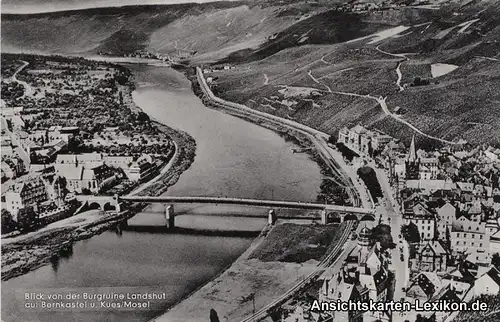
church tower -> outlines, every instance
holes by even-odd
[[[360,231],[358,237],[358,245],[363,248],[367,248],[368,249],[371,245],[371,230],[365,225]]]
[[[416,152],[415,141],[415,137],[413,134],[408,157],[405,163],[406,171],[406,179],[409,180],[418,180],[419,178],[419,171],[420,161],[418,157]]]

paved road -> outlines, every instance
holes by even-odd
[[[22,66],[18,68],[14,74],[12,75],[11,80],[20,84],[25,88],[23,95],[20,97],[18,98],[22,98],[26,96],[32,96],[33,94],[33,90],[32,88],[27,82],[17,79],[17,74],[23,70],[23,69],[29,65],[29,63],[25,61],[20,61],[24,64]]]
[[[392,268],[395,273],[396,281],[394,297],[395,300],[399,300],[405,295],[401,288],[408,286],[409,278],[409,252],[408,245],[404,239],[399,237],[400,235],[401,225],[403,224],[402,215],[399,210],[399,206],[394,197],[393,192],[390,186],[389,181],[384,169],[376,168],[374,164],[371,164],[372,168],[376,169],[377,178],[381,186],[384,198],[376,212],[382,213],[382,221],[390,225],[393,240],[396,244],[396,248],[391,251]],[[401,253],[403,253],[403,260],[401,260]],[[403,248],[403,252],[399,251]]]
[[[345,175],[339,167],[330,153],[329,153],[327,141],[329,139],[330,135],[307,126],[303,124],[249,108],[244,105],[222,100],[214,95],[207,84],[200,67],[197,67],[196,70],[199,83],[202,90],[211,101],[223,108],[237,112],[241,114],[247,114],[260,117],[268,121],[290,128],[307,136],[314,144],[319,154],[330,168],[334,175],[338,175],[341,180],[345,182],[345,186],[352,186],[352,183],[349,177]],[[348,189],[348,192],[352,200],[354,206],[360,206],[361,204],[359,194],[353,189]]]

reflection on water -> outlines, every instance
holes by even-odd
[[[191,167],[182,174],[178,182],[167,191],[167,195],[182,196],[219,196],[304,201],[315,201],[320,184],[321,175],[318,165],[310,160],[308,154],[294,154],[291,149],[296,146],[291,142],[287,142],[276,133],[222,112],[204,107],[199,99],[192,94],[190,82],[181,74],[169,68],[159,68],[147,66],[132,66],[137,81],[141,84],[133,94],[134,99],[141,108],[153,118],[173,127],[189,133],[197,142],[196,158]]]
[[[66,260],[71,258],[73,254],[73,244],[69,243],[68,243],[62,247],[57,253],[51,256],[49,261],[50,261],[52,268],[55,272],[57,272],[61,259],[66,259]]]
[[[147,321],[210,279],[232,262],[250,245],[252,238],[199,234],[162,233],[161,227],[165,225],[164,205],[152,205],[146,211],[135,216],[126,223],[129,228],[118,226],[102,234],[77,243],[51,258],[49,264],[29,273],[2,283],[2,317],[4,321],[48,321],[52,322],[87,321]],[[291,152],[292,143],[286,142],[275,133],[226,114],[205,108],[191,92],[189,82],[179,73],[167,68],[155,68],[144,66],[134,66],[137,81],[144,83],[134,93],[134,98],[141,108],[152,117],[187,132],[193,136],[197,143],[196,159],[191,168],[181,175],[179,182],[168,190],[166,194],[179,195],[230,196],[255,198],[309,201],[315,200],[321,177],[318,166],[304,154],[295,154]],[[139,287],[143,292],[162,291],[168,295],[161,306],[153,310],[137,311],[126,311],[114,310],[94,312],[30,312],[23,307],[23,297],[16,290],[28,289],[34,291],[45,288],[65,288],[76,291],[84,287]],[[211,231],[219,230],[234,232],[259,232],[266,223],[266,218],[232,218],[231,213],[266,214],[269,209],[226,205],[222,206],[193,204],[189,205],[175,205],[177,227],[186,231],[200,230]],[[129,227],[147,227],[141,232]],[[278,215],[284,210],[276,209]]]

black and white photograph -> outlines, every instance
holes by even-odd
[[[1,238],[0,322],[500,322],[500,0],[2,0],[0,4],[1,66]]]

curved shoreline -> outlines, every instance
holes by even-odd
[[[2,281],[6,281],[33,271],[49,263],[51,258],[57,257],[62,249],[77,242],[100,234],[123,221],[133,217],[137,212],[126,211],[118,214],[113,214],[83,225],[78,225],[57,228],[50,231],[42,231],[32,236],[27,236],[18,241],[13,241],[6,244],[2,243],[2,261],[9,262],[18,259],[7,269],[2,269]],[[181,174],[189,168],[194,161],[196,146],[195,140],[187,133],[169,127],[156,121],[152,122],[164,133],[174,142],[176,149],[172,158],[165,166],[170,165],[169,169],[139,186],[135,189],[140,189],[139,194],[160,195],[177,182]],[[127,104],[130,109],[138,111],[143,111],[133,100],[132,94],[134,83],[126,86],[126,92]],[[39,251],[30,250],[30,245],[38,245]],[[24,254],[29,251],[33,254]],[[142,185],[147,187],[141,189]]]
[[[272,131],[278,134],[286,140],[290,140],[295,144],[302,148],[310,147],[312,144],[308,137],[300,133],[271,123],[250,115],[244,115],[240,113],[231,112],[230,110],[220,109],[211,106],[202,100],[203,94],[196,79],[189,72],[190,67],[178,66],[171,66],[175,69],[179,71],[190,81],[192,90],[195,95],[201,99],[205,107],[220,110],[227,114],[235,116],[255,124]],[[177,306],[191,297],[203,288],[217,280],[234,265],[247,258],[251,253],[266,237],[271,227],[266,225],[259,234],[252,242],[248,248],[234,261],[223,268],[220,272],[210,279],[203,283],[171,305],[165,308],[163,312],[149,321],[153,322],[158,321],[166,314]],[[313,161],[319,165],[322,174],[329,174],[330,169],[314,148],[306,152]]]
[[[171,305],[164,309],[164,311],[152,319],[149,320],[149,322],[154,322],[161,318],[176,306],[189,299],[193,295],[209,284],[215,281],[219,278],[235,264],[249,257],[254,249],[258,247],[265,238],[272,227],[267,224],[261,231],[253,240],[246,250],[232,262],[227,265],[223,268],[215,275],[210,279],[203,283],[202,283],[190,292],[183,296],[177,301]]]
[[[176,150],[173,157],[173,160],[169,161],[171,164],[168,170],[144,184],[146,188],[137,187],[134,191],[140,189],[137,195],[160,195],[177,182],[181,174],[188,169],[194,161],[196,153],[196,141],[187,132],[172,128],[156,120],[152,119],[152,124],[153,122],[159,131],[167,135],[174,143],[176,147]],[[133,89],[131,84],[129,85],[127,91],[128,104],[130,109],[144,112],[134,100],[132,96]],[[132,79],[133,87],[137,86],[136,81]],[[130,74],[134,75],[132,70]],[[128,69],[126,66],[120,65],[124,67]]]

